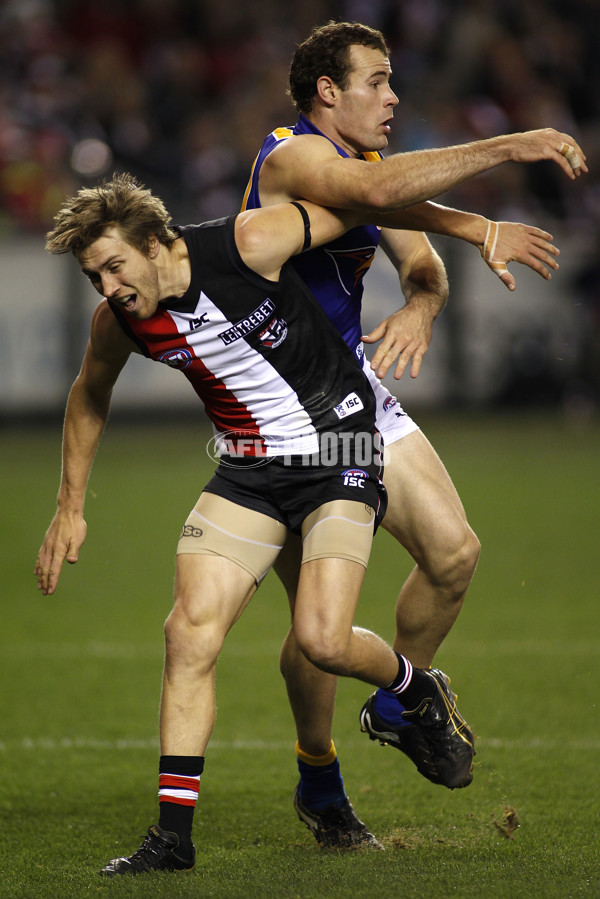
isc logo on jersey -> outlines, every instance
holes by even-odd
[[[397,398],[389,394],[383,402],[383,410],[386,411],[396,405],[397,405]]]
[[[333,410],[339,419],[343,419],[345,417],[363,409],[364,405],[359,396],[353,392],[345,397],[341,403],[335,406]]]
[[[360,469],[354,469],[350,468],[342,472],[343,484],[344,486],[364,488],[365,481],[368,479],[368,473]]]
[[[187,349],[169,350],[158,356],[157,360],[174,368],[181,369],[187,368],[192,362],[194,357],[191,351]]]

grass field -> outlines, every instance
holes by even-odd
[[[218,720],[207,758],[193,833],[200,857],[193,873],[104,882],[96,872],[111,856],[131,853],[157,815],[157,709],[162,663],[162,623],[170,607],[175,543],[179,528],[212,468],[205,455],[206,433],[174,426],[143,430],[110,425],[92,475],[87,510],[88,540],[77,565],[64,571],[57,595],[46,599],[36,591],[32,564],[53,510],[59,470],[59,429],[2,433],[0,444],[2,601],[0,743],[0,897],[271,897],[489,897],[571,897],[600,895],[600,735],[598,701],[600,646],[600,426],[570,429],[559,415],[529,418],[504,416],[450,422],[432,417],[421,422],[447,464],[483,545],[480,565],[461,616],[436,659],[460,694],[460,707],[478,734],[475,780],[467,790],[451,792],[426,782],[400,752],[371,743],[359,730],[356,717],[370,689],[352,680],[340,683],[334,734],[347,788],[358,813],[385,845],[386,851],[342,854],[321,851],[292,811],[291,799],[296,780],[293,726],[278,668],[278,651],[288,623],[286,604],[271,574],[227,640],[218,673]],[[382,531],[375,542],[357,620],[391,640],[393,597],[410,568],[407,556]]]

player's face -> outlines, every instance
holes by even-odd
[[[389,85],[391,70],[389,59],[376,49],[353,44],[349,51],[350,55],[351,71],[347,88],[338,95],[338,101],[335,108],[335,125],[345,148],[355,155],[368,150],[382,150],[387,147],[394,107],[399,103],[398,98]]]
[[[155,313],[160,299],[157,269],[152,257],[152,250],[149,258],[125,241],[117,226],[105,229],[105,233],[80,255],[79,260],[82,271],[90,280],[95,289],[103,296],[119,304],[127,313],[140,319],[147,319]]]

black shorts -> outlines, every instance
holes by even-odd
[[[385,515],[387,504],[387,495],[381,479],[383,467],[375,463],[353,467],[344,464],[303,466],[294,463],[294,459],[274,457],[267,462],[257,466],[255,462],[224,457],[212,478],[204,489],[231,501],[269,516],[281,522],[293,533],[300,534],[302,523],[307,516],[321,505],[339,499],[359,502],[372,507],[375,512],[375,530]]]

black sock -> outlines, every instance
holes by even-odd
[[[415,709],[423,699],[432,695],[431,680],[425,672],[421,669],[413,667],[408,659],[396,652],[399,665],[398,674],[392,683],[384,689],[389,692],[394,693],[398,699],[407,710]]]
[[[159,801],[160,805],[159,826],[164,830],[175,833],[179,838],[178,856],[188,859],[192,854],[192,829],[193,817],[199,789],[200,779],[204,765],[204,757],[172,756],[161,756],[159,763]]]

